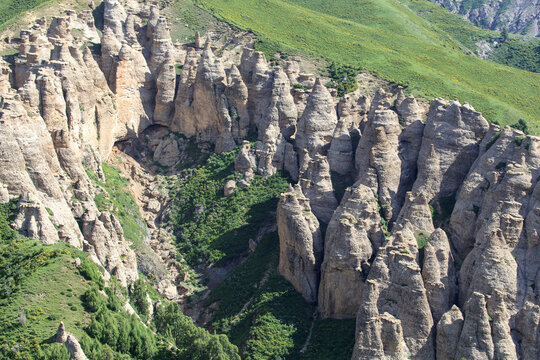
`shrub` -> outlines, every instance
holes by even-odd
[[[40,351],[39,350],[38,360],[70,360],[70,355],[66,348],[63,344],[54,343],[52,344],[47,344],[43,345]]]
[[[355,91],[358,87],[356,77],[359,71],[359,69],[355,67],[347,65],[337,64],[333,61],[329,67],[327,68],[329,75],[332,79],[337,85],[338,96],[342,97],[347,93]]]
[[[254,323],[250,331],[249,339],[246,344],[247,348],[244,354],[245,358],[250,360],[279,359],[289,354],[290,349],[294,347],[292,336],[296,330],[292,325],[284,324],[271,314],[267,313],[262,315],[255,319]]]
[[[510,125],[512,128],[522,131],[526,134],[529,134],[528,124],[522,119],[518,119],[520,120],[517,123]]]
[[[147,298],[147,293],[146,284],[143,279],[137,279],[133,285],[133,291],[131,295],[135,309],[136,309],[139,315],[146,316],[148,315],[149,311],[148,307],[149,305]]]
[[[105,300],[103,296],[96,287],[92,287],[83,294],[82,299],[86,310],[90,312],[96,312],[102,309],[105,303]]]
[[[104,280],[98,268],[97,264],[94,263],[90,258],[86,257],[87,258],[81,259],[81,263],[79,271],[82,276],[86,279],[95,283],[99,288],[99,289],[103,289],[104,285]]]

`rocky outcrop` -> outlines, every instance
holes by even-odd
[[[315,157],[308,162],[306,171],[300,175],[299,183],[305,196],[309,199],[314,213],[321,222],[326,223],[330,221],[332,214],[338,205],[337,199],[335,197],[331,180],[330,171],[330,167],[328,163],[327,158],[317,153]],[[306,155],[305,159],[309,158]]]
[[[428,299],[435,324],[447,312],[454,303],[456,291],[456,279],[454,267],[454,259],[450,248],[450,244],[444,231],[440,229],[436,229],[431,235],[429,240],[424,248],[424,260],[422,266],[422,276]]]
[[[492,1],[469,3],[463,0],[432,0],[450,11],[464,16],[473,23],[492,30],[501,30],[507,28],[509,32],[534,36],[540,36],[540,6],[537,2],[530,0],[518,0],[507,3]]]
[[[463,181],[469,170],[479,153],[480,142],[489,128],[487,121],[468,104],[461,105],[457,102],[448,102],[441,99],[436,99],[431,104],[423,134],[422,144],[418,158],[418,176],[413,188],[413,194],[423,193],[430,203],[435,198],[453,196]]]
[[[79,360],[87,360],[87,358],[83,351],[81,346],[77,339],[72,335],[66,332],[63,322],[60,322],[57,332],[54,337],[54,341],[63,344],[67,350],[70,355],[70,359]]]
[[[467,359],[494,359],[494,347],[491,335],[491,329],[489,320],[489,316],[487,311],[485,297],[479,293],[473,293],[472,295],[464,306],[464,322],[456,349],[455,356],[456,359],[466,358]]]
[[[355,316],[361,301],[364,282],[369,271],[369,262],[377,248],[381,246],[384,238],[377,206],[377,201],[372,190],[362,184],[357,184],[348,190],[343,199],[341,204],[334,213],[327,229],[324,250],[324,260],[321,270],[321,283],[319,289],[319,310],[323,317],[346,318]]]
[[[289,192],[282,194],[278,205],[277,216],[278,229],[280,241],[280,257],[278,270],[308,302],[316,302],[319,279],[319,273],[323,252],[323,243],[318,221],[311,211],[309,199],[303,196],[301,189],[297,185],[296,189],[290,188]]]
[[[455,304],[451,309],[444,313],[437,324],[436,349],[437,360],[450,360],[454,359],[457,346],[463,326],[464,319],[462,313],[458,307]]]
[[[337,116],[333,100],[328,90],[321,83],[318,79],[307,101],[306,107],[298,123],[298,128],[295,141],[295,148],[306,150],[309,157],[313,157],[317,153],[326,153],[331,142],[337,122]],[[307,161],[303,155],[299,153],[300,159],[300,168],[304,162]]]
[[[397,216],[401,207],[401,203],[397,197],[399,191],[401,170],[401,162],[398,151],[398,139],[400,132],[400,127],[398,117],[396,113],[390,110],[379,109],[374,111],[369,115],[367,123],[357,148],[355,159],[355,165],[358,181],[372,189],[377,195],[379,203],[381,207],[384,218],[389,221],[394,220]]]
[[[434,357],[434,347],[433,320],[422,278],[420,269],[413,254],[411,254],[406,244],[391,238],[385,247],[380,249],[368,275],[357,317],[357,328],[356,340],[352,359],[366,359],[385,358],[389,359],[408,358],[429,359]]]

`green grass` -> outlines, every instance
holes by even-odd
[[[304,354],[299,353],[306,341],[313,318],[314,306],[306,303],[294,289],[276,270],[279,256],[279,241],[277,233],[270,233],[264,236],[254,252],[243,263],[232,270],[227,277],[212,293],[205,305],[220,304],[213,314],[212,328],[218,332],[227,334],[232,342],[238,346],[245,359],[331,359],[341,360],[350,359],[354,342],[354,320],[315,320],[310,345]],[[249,301],[250,305],[240,314],[243,307]],[[260,287],[261,281],[266,277],[267,281]]]
[[[298,50],[308,55],[330,59],[338,63],[362,68],[390,81],[407,86],[410,92],[430,98],[439,96],[471,103],[477,110],[482,111],[488,120],[506,124],[514,123],[521,118],[528,120],[535,133],[539,133],[540,104],[537,99],[540,88],[540,75],[490,62],[465,54],[461,42],[402,4],[392,0],[323,1],[318,0],[197,0],[197,4],[222,19],[240,28],[250,30],[265,38]]]
[[[4,29],[7,25],[15,20],[22,14],[27,11],[37,7],[42,6],[51,2],[55,0],[0,0],[0,30]]]
[[[183,43],[187,42],[194,41],[195,37],[195,32],[199,31],[202,36],[210,30],[214,30],[218,25],[216,19],[206,12],[194,5],[191,0],[173,0],[171,6],[164,10],[174,19],[170,23],[171,28],[170,33],[173,41],[179,41]]]
[[[301,357],[302,360],[325,360],[329,359],[338,360],[346,360],[351,359],[355,340],[355,319],[342,320],[328,319],[316,319],[314,325],[311,339],[306,351]]]
[[[120,171],[107,163],[103,163],[102,166],[105,178],[105,182],[100,181],[96,174],[87,169],[87,174],[94,183],[104,189],[107,193],[97,193],[94,200],[99,211],[109,211],[117,217],[122,226],[124,233],[124,237],[133,242],[134,249],[140,249],[145,246],[144,239],[146,235],[145,226],[139,211],[139,208],[133,196],[129,191],[129,180],[120,175]]]

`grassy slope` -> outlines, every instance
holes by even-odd
[[[243,263],[230,272],[226,280],[215,289],[206,304],[219,303],[219,307],[214,314],[213,328],[228,335],[232,343],[237,345],[246,359],[273,359],[279,356],[284,359],[299,359],[322,360],[331,359],[340,360],[350,359],[354,342],[355,320],[327,320],[315,319],[314,326],[309,345],[304,353],[299,353],[306,342],[313,317],[315,306],[305,302],[301,296],[277,271],[279,252],[279,240],[275,232],[264,236],[253,254]],[[243,309],[245,303],[249,305]]]
[[[520,118],[528,119],[534,132],[539,133],[540,104],[537,100],[540,92],[540,75],[489,62],[467,55],[461,50],[462,44],[445,32],[403,5],[393,0],[338,0],[334,1],[314,0],[198,0],[197,4],[230,23],[313,56],[320,56],[343,63],[362,67],[388,80],[407,85],[414,94],[430,97],[440,96],[471,103],[490,120],[506,124],[514,123]]]
[[[19,17],[22,14],[26,11],[39,7],[56,0],[0,0],[0,31]]]
[[[87,289],[89,282],[82,277],[75,268],[68,256],[53,260],[33,273],[30,277],[25,280],[20,290],[7,303],[0,307],[0,321],[3,325],[0,332],[0,336],[8,335],[12,338],[34,334],[39,341],[43,341],[54,335],[58,327],[59,321],[63,321],[69,331],[80,337],[83,333],[82,329],[89,320],[89,314],[85,312],[82,305],[81,296]],[[24,327],[20,326],[17,319],[18,313],[24,309],[27,314],[27,321]]]

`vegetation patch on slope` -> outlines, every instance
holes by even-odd
[[[481,60],[476,57],[465,54],[459,42],[402,4],[391,0],[376,1],[370,0],[344,1],[302,0],[197,0],[196,3],[227,22],[309,55],[323,57],[344,65],[360,67],[390,81],[407,86],[412,93],[430,98],[439,96],[471,103],[477,110],[482,111],[488,120],[497,121],[504,125],[516,122],[520,118],[528,120],[531,128],[538,132],[539,127],[536,119],[540,118],[540,105],[537,100],[537,95],[540,91],[540,75]],[[280,14],[270,18],[267,14]]]
[[[179,180],[171,192],[172,201],[170,215],[171,223],[177,235],[178,244],[180,253],[191,266],[195,266],[210,262],[226,261],[248,251],[248,240],[255,236],[260,225],[266,222],[270,213],[275,211],[279,195],[287,189],[287,181],[280,173],[267,178],[256,176],[248,188],[237,188],[232,195],[225,197],[223,193],[223,188],[227,180],[238,178],[239,174],[234,172],[234,161],[239,149],[230,152],[211,156],[205,164],[197,169],[189,169],[187,176]]]
[[[49,360],[69,360],[69,354],[63,345],[52,343],[60,321],[64,322],[66,330],[77,337],[85,354],[91,359],[154,360],[162,359],[197,360],[217,359],[230,360],[240,360],[237,348],[229,342],[225,335],[213,335],[194,324],[190,318],[182,314],[178,305],[164,301],[156,310],[153,319],[149,320],[147,295],[149,288],[144,279],[137,280],[130,295],[113,276],[106,285],[103,280],[102,269],[87,258],[87,254],[64,243],[53,245],[44,245],[32,239],[22,238],[9,225],[16,209],[14,203],[0,204],[0,283],[2,290],[0,297],[0,359]],[[129,299],[138,314],[130,314],[123,308]],[[76,258],[80,258],[80,267],[76,266]]]
[[[0,30],[9,24],[9,22],[16,18],[20,15],[29,10],[53,1],[54,0],[0,0]]]

